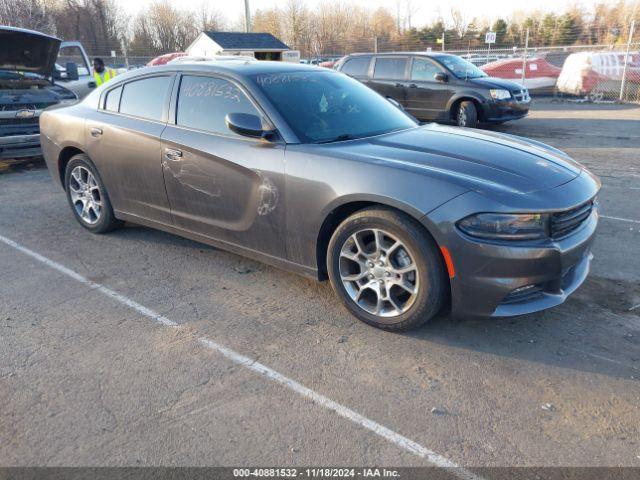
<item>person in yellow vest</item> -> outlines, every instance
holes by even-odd
[[[95,58],[93,61],[93,69],[94,71],[93,76],[97,87],[117,76],[115,70],[105,67],[104,61],[100,58]]]

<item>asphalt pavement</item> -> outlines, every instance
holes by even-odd
[[[0,465],[43,466],[134,465],[376,465],[415,466],[450,463],[472,468],[480,466],[640,466],[640,127],[640,107],[540,103],[528,118],[493,129],[538,139],[566,151],[602,178],[601,213],[593,270],[585,285],[561,307],[546,312],[504,320],[454,320],[442,315],[420,330],[403,334],[385,333],[358,322],[340,305],[327,283],[319,283],[191,241],[135,225],[101,236],[93,235],[76,224],[63,195],[43,168],[9,169],[0,180],[0,259]]]

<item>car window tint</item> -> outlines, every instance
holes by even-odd
[[[119,110],[120,99],[122,92],[122,87],[118,87],[108,92],[105,103],[105,110],[116,112]]]
[[[407,61],[407,58],[377,58],[375,63],[374,78],[389,79],[400,79],[404,78],[405,69]]]
[[[170,85],[171,77],[165,76],[137,80],[126,84],[121,95],[120,112],[125,114],[132,115],[152,120],[161,121],[163,111],[165,107],[165,99]]]
[[[226,127],[225,118],[228,113],[244,113],[260,115],[248,98],[235,84],[224,79],[200,76],[184,76],[181,82],[178,100],[177,113],[177,124],[182,126],[200,129],[215,133],[230,135],[237,135]]]
[[[411,70],[411,80],[419,80],[434,81],[435,74],[441,72],[441,70],[436,64],[429,60],[418,58],[414,58]]]
[[[370,57],[366,56],[358,56],[347,60],[341,69],[343,73],[353,76],[366,76],[368,69],[370,61]]]

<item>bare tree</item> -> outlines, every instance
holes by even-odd
[[[46,1],[38,0],[0,0],[0,24],[35,30],[51,34],[56,34],[56,28],[55,23],[49,15],[49,6]]]
[[[197,25],[200,31],[219,31],[224,29],[226,24],[223,14],[218,10],[211,7],[210,3],[206,1],[202,1],[194,11],[195,16],[197,21]]]
[[[466,17],[459,9],[455,8],[451,8],[451,14],[453,30],[455,31],[459,38],[464,38],[468,30],[469,23]]]

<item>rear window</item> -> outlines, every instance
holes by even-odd
[[[370,57],[366,56],[357,56],[349,59],[345,62],[340,71],[348,75],[355,76],[366,76],[368,72],[368,69],[370,61]]]
[[[105,103],[105,110],[116,112],[118,112],[119,108],[120,100],[122,92],[122,86],[114,89],[108,92]]]
[[[120,110],[121,113],[156,121],[161,121],[163,116],[163,111],[165,107],[165,101],[169,88],[171,77],[165,76],[159,76],[133,81],[125,85],[121,95]]]
[[[408,58],[377,58],[375,63],[374,78],[387,79],[403,79]]]

